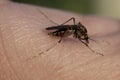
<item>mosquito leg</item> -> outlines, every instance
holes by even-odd
[[[62,36],[58,42],[59,43],[62,41],[63,37]]]
[[[84,42],[80,39],[79,39],[82,43],[88,47],[88,44]]]
[[[91,48],[89,47],[87,43],[84,42],[80,39],[79,39],[82,43],[86,45],[88,48],[89,49],[94,53],[98,54],[102,56],[105,56],[103,54],[95,51]]]
[[[60,25],[63,25],[68,22],[72,20],[73,20],[74,26],[75,24],[75,18],[73,17],[71,18],[62,24]]]
[[[80,38],[81,40],[85,40],[88,44],[89,43],[89,39],[88,41],[89,37],[88,39],[84,38]]]
[[[59,24],[50,19],[48,16],[39,9],[37,10],[48,20],[52,23],[56,25],[60,25]]]

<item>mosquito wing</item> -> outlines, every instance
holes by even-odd
[[[61,25],[57,26],[47,27],[46,30],[52,30],[63,29],[67,29],[68,28],[67,25]]]

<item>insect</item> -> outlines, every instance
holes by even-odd
[[[74,19],[73,17],[71,18],[62,24],[57,26],[47,27],[46,30],[57,30],[53,32],[48,33],[50,34],[48,35],[58,36],[62,38],[58,41],[60,43],[63,38],[64,37],[65,37],[69,36],[73,34],[73,37],[76,38],[77,38],[83,43],[87,46],[88,46],[89,40],[88,41],[89,38],[87,33],[87,29],[79,22],[78,24],[75,24],[75,17]],[[63,25],[66,23],[70,21],[70,20],[74,20],[73,21],[74,24],[72,25]]]
[[[101,53],[97,52],[90,47],[89,46],[89,40],[91,40],[95,42],[97,42],[95,40],[91,39],[88,35],[87,30],[85,26],[80,23],[82,22],[78,22],[78,23],[77,25],[74,17],[73,17],[68,20],[60,25],[59,25],[49,18],[44,12],[39,9],[37,9],[44,17],[52,23],[58,25],[56,26],[47,27],[46,30],[56,30],[54,31],[49,33],[49,35],[61,37],[59,41],[57,42],[60,43],[61,42],[63,38],[68,36],[73,35],[73,37],[80,40],[84,45],[88,47],[88,49],[89,49],[94,53],[98,54],[102,56],[105,56]],[[73,25],[67,25],[66,23],[72,20],[73,21]],[[50,49],[49,47],[46,51],[48,51],[56,45],[57,44],[53,45]]]
[[[92,41],[92,39],[88,37],[87,30],[84,25],[83,25],[79,22],[77,25],[75,22],[75,18],[73,17],[71,18],[62,24],[57,26],[55,26],[47,27],[46,30],[56,30],[54,31],[49,33],[49,35],[61,37],[59,41],[57,42],[60,43],[61,42],[63,38],[68,36],[73,35],[74,38],[78,39],[85,45],[93,52],[103,56],[103,54],[95,52],[94,50],[90,48],[88,44],[89,44],[89,39],[91,39]],[[65,24],[70,21],[73,20],[73,25],[65,25]]]

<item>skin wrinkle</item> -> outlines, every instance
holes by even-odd
[[[63,63],[63,60],[64,62],[67,57],[70,58],[68,57],[72,56],[72,53],[71,53],[67,55],[66,55],[59,59],[58,58],[58,62],[56,63],[54,67],[55,71],[57,70],[58,73],[64,71],[64,67],[66,67],[69,69],[71,70],[68,71],[72,71],[72,69],[75,70],[73,69],[77,69],[77,67],[82,66],[87,64],[91,64],[89,63],[95,60],[99,58],[98,57],[90,60],[91,61],[85,61],[85,63],[79,63],[78,61],[78,64],[74,63],[74,59],[73,58],[72,62],[68,63],[64,65],[63,64],[63,68],[62,66],[59,70],[56,69],[60,67],[61,63]],[[67,65],[69,64],[74,66],[71,68],[68,66],[68,68]],[[75,61],[76,61],[76,60],[75,59]]]
[[[71,56],[72,56],[73,53],[68,53],[67,55],[61,56],[62,57],[56,60],[58,60],[56,64],[55,64],[53,68],[56,74],[55,73],[56,76],[62,74],[63,70],[64,71],[69,73],[70,72],[73,70],[77,69],[76,68],[89,63],[90,62],[94,61],[95,59],[88,61],[85,63],[77,63],[79,64],[74,63],[74,61],[71,62],[71,61],[67,63],[64,64],[66,65],[62,65],[63,62],[67,60],[65,59],[70,57]],[[69,64],[73,67],[68,66]],[[74,59],[73,58],[73,60],[74,60]],[[67,71],[66,70],[67,68]],[[63,73],[63,75],[64,75],[64,74]]]
[[[14,73],[14,75],[18,78],[16,79],[21,80],[18,76],[15,70],[14,69],[14,68],[11,63],[6,51],[7,51],[5,47],[4,40],[3,39],[3,35],[1,31],[1,26],[0,28],[0,34],[2,46],[5,52],[4,51],[4,56],[5,56],[10,67],[11,68],[10,71]]]

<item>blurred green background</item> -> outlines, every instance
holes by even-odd
[[[68,11],[75,12],[75,13],[88,14],[103,16],[115,18],[120,19],[120,9],[119,11],[120,3],[119,5],[120,1],[120,0],[14,0],[12,1],[18,2],[31,4],[38,5],[51,8],[55,8]]]
[[[38,5],[48,7],[60,9],[69,11],[73,12],[86,14],[93,13],[93,6],[91,5],[93,5],[91,0],[14,0],[12,1],[27,3]]]

